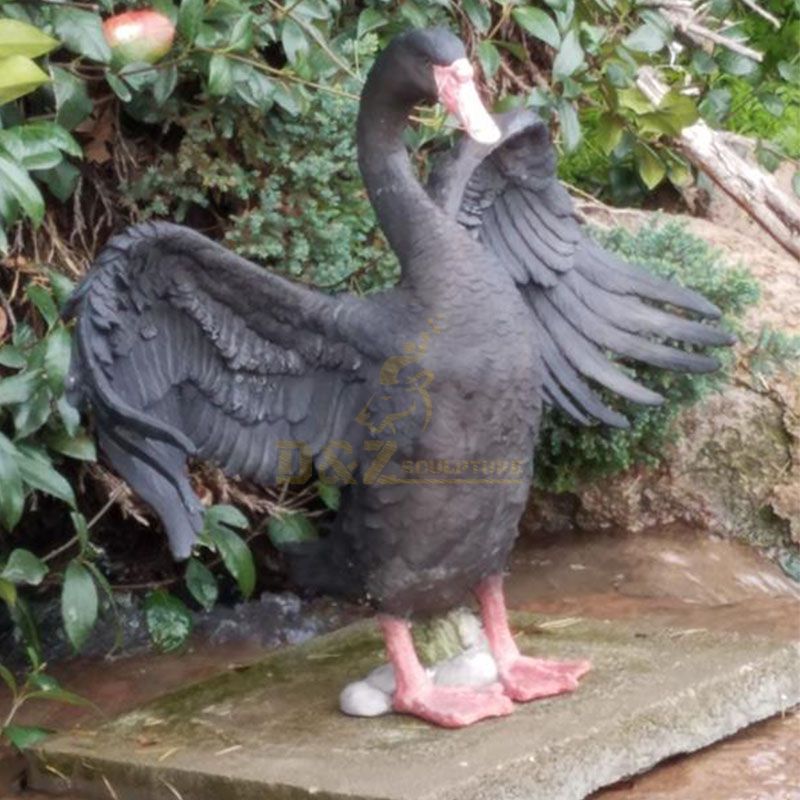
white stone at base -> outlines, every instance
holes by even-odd
[[[394,668],[389,664],[384,664],[371,671],[366,678],[349,684],[341,692],[339,700],[341,712],[353,716],[370,717],[379,716],[391,712],[392,696],[395,689]],[[497,680],[497,667],[484,642],[471,647],[456,657],[435,665],[428,670],[434,682],[439,685],[482,686],[489,685]]]

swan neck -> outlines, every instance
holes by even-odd
[[[359,166],[370,200],[386,238],[400,261],[404,277],[413,279],[416,264],[424,260],[419,258],[441,212],[420,184],[414,172],[402,137],[413,107],[419,99],[386,90],[380,79],[380,73],[387,71],[377,64],[368,79],[363,92],[358,118],[357,135]]]

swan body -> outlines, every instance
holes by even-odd
[[[362,95],[358,124],[359,165],[379,222],[402,267],[399,286],[365,298],[323,295],[256,267],[189,229],[161,222],[139,224],[111,240],[71,301],[70,312],[79,319],[69,384],[72,399],[93,407],[100,446],[112,465],[162,518],[175,557],[188,557],[202,524],[202,510],[186,478],[187,455],[217,461],[228,473],[276,484],[310,461],[321,476],[344,487],[341,508],[329,537],[292,553],[298,579],[321,590],[364,595],[376,606],[396,677],[393,708],[447,727],[511,712],[513,702],[574,690],[589,664],[526,658],[517,651],[505,615],[501,578],[528,495],[536,435],[544,403],[559,407],[579,421],[624,426],[627,420],[603,403],[592,386],[600,385],[639,403],[661,401],[607,361],[605,351],[672,369],[706,371],[717,367],[712,358],[665,344],[676,340],[699,346],[730,344],[730,336],[696,318],[719,315],[701,296],[618,261],[589,240],[574,217],[570,199],[555,178],[555,161],[545,125],[528,110],[492,117],[480,105],[462,44],[440,29],[400,35],[375,61]],[[415,657],[408,618],[451,608],[476,593],[501,681],[487,688],[436,686]],[[469,134],[437,165],[424,189],[412,171],[401,137],[414,104],[439,100],[461,119]]]

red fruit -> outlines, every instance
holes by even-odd
[[[103,29],[106,40],[111,48],[114,62],[120,65],[124,65],[136,62],[155,63],[170,51],[175,35],[175,27],[167,16],[152,10],[142,10],[122,13],[111,17],[103,23]]]

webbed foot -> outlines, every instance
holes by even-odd
[[[401,713],[410,714],[442,727],[455,728],[467,726],[483,719],[507,715],[513,712],[513,702],[504,692],[504,687],[497,683],[478,689],[470,687],[446,686],[437,686],[431,682],[403,692],[396,692],[392,702],[394,710]]]
[[[508,697],[518,702],[525,702],[540,698],[553,696],[574,691],[578,686],[578,680],[592,668],[589,661],[556,661],[529,657],[520,655],[499,668],[499,677]]]

